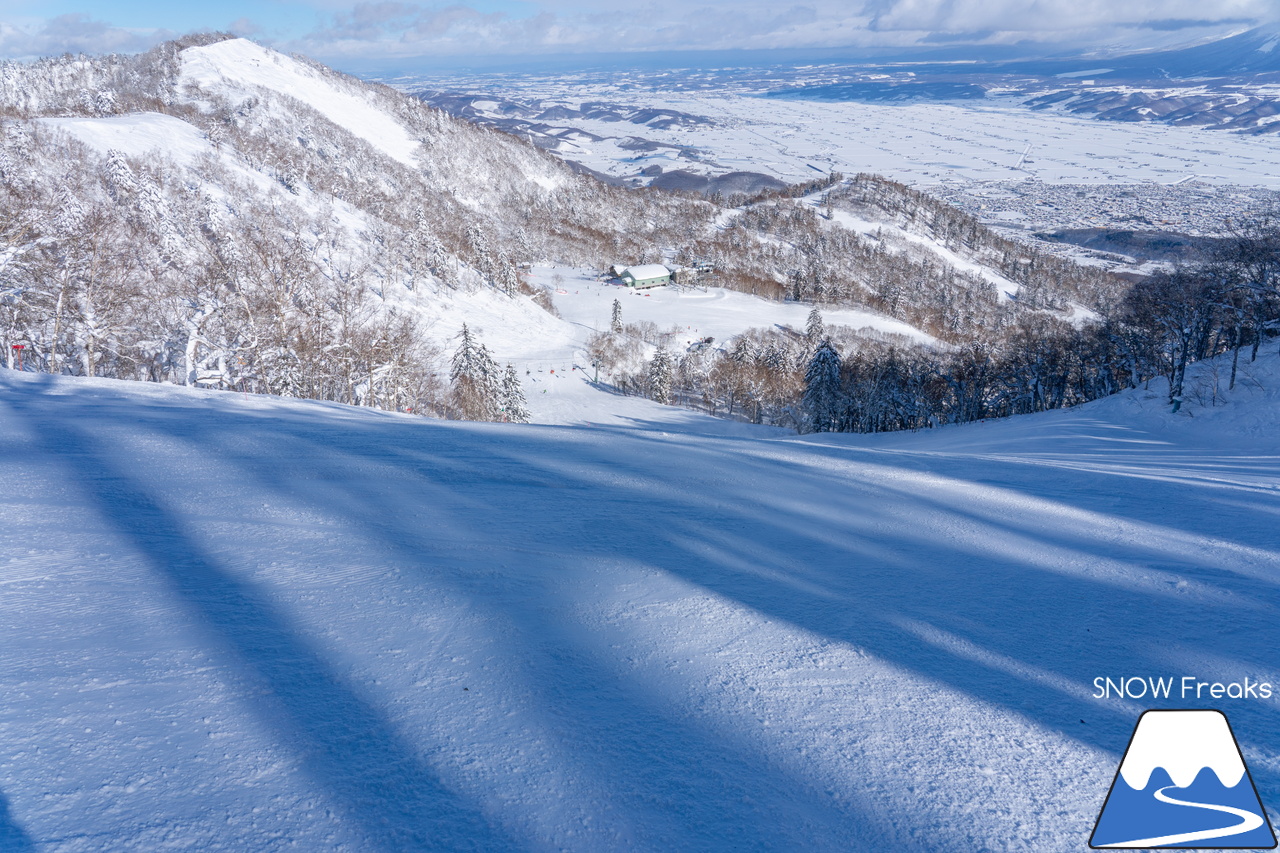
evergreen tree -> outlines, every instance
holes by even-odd
[[[651,398],[657,402],[665,404],[671,403],[671,390],[672,368],[670,356],[664,348],[659,348],[655,353],[648,370],[648,377]]]
[[[455,383],[461,378],[473,375],[477,352],[476,344],[467,326],[464,322],[460,335],[460,343],[451,360],[451,381]]]
[[[502,386],[502,378],[501,371],[488,349],[483,343],[478,343],[477,348],[477,354],[476,385],[482,389],[485,402],[483,419],[496,420],[500,414]]]
[[[68,188],[64,187],[60,191],[56,214],[53,223],[54,229],[61,235],[68,235],[74,232],[79,227],[86,217],[86,212],[79,200]]]
[[[730,350],[727,354],[727,358],[739,364],[744,364],[752,360],[751,344],[745,335],[740,335],[733,340]]]
[[[500,251],[493,274],[493,282],[496,287],[508,296],[515,296],[519,291],[519,278],[516,268],[505,253]]]
[[[500,409],[501,380],[497,366],[485,346],[477,341],[464,323],[460,336],[461,342],[451,361],[451,378],[454,409],[465,419],[474,420],[494,420]]]
[[[483,277],[492,278],[494,269],[494,259],[487,235],[477,226],[471,223],[466,230],[466,239],[472,255],[472,265]]]
[[[623,331],[622,314],[622,307],[620,301],[615,298],[612,307],[612,315],[610,327],[611,331],[615,333],[620,333]]]
[[[116,149],[111,149],[108,153],[107,162],[105,168],[105,176],[108,188],[114,200],[121,204],[127,203],[137,192],[137,186],[136,179],[123,153]]]
[[[815,345],[820,341],[824,340],[826,336],[825,329],[822,317],[816,305],[808,315],[806,326],[806,336],[811,346]]]
[[[838,428],[842,396],[840,382],[841,358],[829,341],[823,341],[809,362],[805,375],[805,390],[801,404],[808,432],[821,432],[834,431]]]
[[[514,364],[508,363],[503,379],[501,392],[503,412],[507,421],[517,423],[527,423],[530,417],[525,398]]]

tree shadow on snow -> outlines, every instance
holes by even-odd
[[[7,853],[34,853],[36,848],[32,840],[12,815],[7,798],[0,791],[0,851]]]
[[[646,848],[701,837],[711,849],[774,849],[847,835],[860,843],[937,849],[947,841],[914,842],[911,823],[927,821],[928,804],[886,825],[873,802],[840,802],[769,758],[740,733],[714,726],[672,697],[655,695],[612,665],[597,631],[568,627],[573,605],[549,573],[521,576],[522,559],[574,569],[626,560],[906,670],[1119,758],[1140,707],[1090,698],[1095,676],[1221,675],[1193,670],[1202,652],[1253,676],[1272,667],[1268,655],[1280,637],[1280,565],[1265,497],[1247,488],[1119,476],[1100,494],[1098,472],[1038,468],[1023,461],[973,460],[749,439],[701,440],[606,428],[588,442],[579,430],[351,419],[340,426],[284,412],[278,417],[226,409],[198,418],[135,410],[129,425],[174,438],[270,492],[342,521],[332,534],[375,543],[424,587],[448,585],[511,626],[510,664],[533,684],[531,703],[543,707],[548,729],[577,744],[581,760],[634,816]],[[84,428],[62,423],[52,403],[32,404],[14,403],[41,428],[48,453],[67,455],[101,508],[220,634],[251,689],[262,683],[278,697],[271,712],[279,728],[307,747],[310,769],[385,850],[436,821],[492,850],[513,844],[494,835],[482,816],[444,788],[373,708],[363,702],[287,629],[268,601],[215,564],[181,529],[179,521]],[[1280,750],[1265,703],[1239,703],[1229,709],[1241,737],[1273,752]],[[376,793],[391,775],[416,797],[406,812]],[[1252,769],[1265,803],[1280,796],[1280,774],[1262,765]],[[400,815],[389,829],[372,824],[384,810]],[[800,804],[803,815],[789,824],[777,811]]]
[[[388,724],[378,709],[364,700],[289,628],[288,623],[267,599],[219,565],[184,530],[182,522],[139,479],[130,475],[128,464],[108,442],[95,436],[94,424],[79,424],[58,409],[75,404],[51,398],[39,401],[19,392],[6,401],[28,422],[46,454],[63,461],[102,515],[150,564],[157,577],[165,580],[220,642],[224,668],[220,674],[259,715],[329,799],[329,803],[362,838],[362,849],[388,851],[444,849],[505,850],[514,846],[474,806],[443,785],[432,768]]]

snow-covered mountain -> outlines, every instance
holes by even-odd
[[[1167,50],[1137,52],[1117,58],[1116,67],[1130,74],[1143,73],[1152,78],[1195,78],[1280,73],[1280,24],[1271,24],[1244,30],[1199,44]]]
[[[474,128],[384,88],[370,86],[299,58],[280,55],[240,38],[169,45],[142,57],[65,59],[5,66],[0,97],[8,112],[0,161],[5,190],[6,343],[26,342],[28,363],[47,370],[213,384],[403,407],[429,398],[435,355],[467,319],[480,326],[521,328],[532,337],[554,341],[564,325],[530,300],[546,296],[520,280],[521,265],[546,258],[583,264],[629,257],[675,241],[678,232],[711,220],[712,208],[668,196],[642,200],[574,173],[557,160],[516,139]]]
[[[1023,318],[1071,320],[1108,299],[1116,282],[1008,242],[946,205],[874,176],[825,176],[806,185],[725,199],[615,187],[580,172],[526,140],[454,118],[394,90],[350,78],[301,57],[288,57],[245,40],[210,36],[170,43],[139,57],[66,57],[0,68],[0,256],[5,262],[0,330],[6,346],[24,344],[26,365],[50,372],[176,382],[421,411],[442,411],[445,362],[464,323],[511,365],[589,365],[588,339],[608,324],[573,324],[554,315],[554,303],[570,283],[615,263],[668,262],[716,269],[699,287],[747,294],[753,303],[729,337],[760,327],[773,330],[756,355],[793,375],[804,355],[794,327],[780,323],[779,300],[822,301],[828,311],[866,319],[845,336],[896,334],[943,349],[992,336]],[[676,311],[635,336],[642,357],[694,320]],[[524,393],[542,395],[529,368]],[[562,418],[533,404],[534,418]]]

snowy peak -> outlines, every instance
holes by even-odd
[[[1245,775],[1246,769],[1225,716],[1216,710],[1199,711],[1148,711],[1142,716],[1119,772],[1126,784],[1135,790],[1145,789],[1154,770],[1159,767],[1165,770],[1176,786],[1184,788],[1193,784],[1198,774],[1205,768],[1211,769],[1225,787],[1235,787]]]
[[[451,173],[463,183],[477,187],[507,186],[535,194],[556,190],[566,183],[568,170],[550,158],[516,145],[489,145],[485,156],[460,158],[473,161],[454,171],[445,164],[424,162],[424,145],[432,145],[433,134],[448,133],[444,128],[423,129],[422,123],[408,120],[399,96],[304,59],[291,57],[243,39],[232,39],[181,51],[180,92],[194,86],[199,91],[224,98],[232,108],[257,95],[272,103],[269,109],[280,114],[293,111],[292,101],[301,104],[392,160],[411,169]],[[482,207],[480,198],[463,199],[473,210]],[[466,141],[459,146],[445,145],[446,149],[468,147]],[[473,145],[478,133],[469,133]]]
[[[206,46],[188,48],[182,52],[181,82],[195,84],[208,91],[222,94],[233,89],[260,88],[291,97],[301,102],[399,162],[413,167],[419,143],[400,123],[370,102],[365,93],[354,87],[342,87],[342,78],[244,39],[231,39]]]

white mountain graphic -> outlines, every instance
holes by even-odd
[[[1206,767],[1212,769],[1224,787],[1236,787],[1246,771],[1225,716],[1215,710],[1191,711],[1151,711],[1142,716],[1120,769],[1120,774],[1131,788],[1144,790],[1155,767],[1163,767],[1177,787],[1190,787],[1199,772]]]
[[[1140,718],[1089,843],[1093,848],[1196,848],[1211,840],[1215,846],[1251,849],[1274,849],[1276,841],[1229,724],[1223,713],[1213,710],[1149,711]]]

